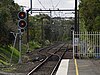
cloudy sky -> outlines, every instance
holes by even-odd
[[[75,0],[31,0],[33,1],[32,6],[33,4],[33,8],[40,9],[40,8],[43,9],[58,9],[56,8],[63,9],[74,9],[75,7]],[[30,7],[30,0],[14,0],[16,4],[17,2],[18,4],[23,6]],[[28,9],[27,7],[26,9]]]
[[[68,9],[68,8],[71,9],[71,8],[74,8],[74,3],[75,3],[75,0],[32,0],[33,1],[33,8],[43,8],[43,6],[46,8],[53,8],[53,6],[57,8],[65,8]],[[27,6],[27,7],[30,7],[30,0],[14,0],[15,1],[15,3],[18,3],[19,5]],[[43,4],[41,5],[41,4]],[[42,5],[44,5],[42,6]]]

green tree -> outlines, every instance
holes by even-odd
[[[18,4],[15,4],[13,0],[0,0],[0,43],[1,45],[4,44],[2,45],[6,44],[4,45],[11,43],[12,40],[8,39],[12,36],[9,36],[9,33],[12,31],[17,31],[17,24],[16,26],[17,20],[17,14],[19,10],[19,8],[20,8]]]
[[[0,63],[6,64],[5,63],[5,62],[9,62],[11,56],[12,50],[14,51],[13,54],[13,61],[15,62],[19,61],[18,60],[19,51],[14,48],[11,46],[9,45],[12,44],[14,40],[14,36],[10,34],[11,31],[16,32],[17,30],[17,15],[19,11],[20,8],[18,4],[14,3],[14,1],[12,0],[0,0]]]
[[[30,36],[31,34],[30,39],[36,41],[41,42],[42,38],[43,40],[42,36],[42,32],[43,30],[43,34],[46,41],[48,38],[48,40],[51,38],[47,36],[49,35],[50,36],[50,30],[49,32],[50,28],[49,29],[50,25],[50,17],[48,15],[44,14],[40,14],[38,15],[30,16]],[[48,33],[49,34],[46,33],[47,31]]]
[[[79,8],[81,21],[80,19],[81,23],[81,25],[83,25],[83,21],[84,22],[84,26],[81,26],[82,27],[86,27],[84,28],[88,31],[100,31],[100,29],[97,28],[100,27],[99,22],[98,24],[98,20],[97,20],[100,15],[100,0],[81,0],[80,3]]]

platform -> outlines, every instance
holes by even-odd
[[[64,59],[60,62],[62,63],[60,64],[58,69],[56,73],[56,75],[100,75],[100,60],[92,59],[93,60],[88,59],[84,60],[86,59],[76,59],[76,61],[75,63],[75,59]]]
[[[94,59],[90,60],[81,60],[79,59],[77,60],[78,68],[79,75],[100,75],[100,60],[94,60],[96,59],[92,60]]]
[[[69,59],[63,59],[61,62],[61,63],[56,74],[57,75],[62,75],[60,74],[64,75],[67,75],[68,71]]]

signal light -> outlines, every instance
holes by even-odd
[[[20,28],[25,28],[26,26],[27,25],[25,20],[19,20],[19,23],[18,24]]]
[[[21,32],[24,32],[24,29],[27,25],[26,20],[25,22],[26,17],[26,13],[24,12],[19,12],[18,15],[19,21],[18,22],[18,26]]]
[[[21,32],[24,32],[24,29],[20,29]]]
[[[19,12],[18,14],[18,18],[21,19],[25,19],[26,17],[26,13],[24,12]]]

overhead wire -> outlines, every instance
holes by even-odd
[[[57,7],[61,1],[62,0],[59,0],[57,4],[56,4],[54,8],[58,8]],[[59,12],[59,14],[60,14],[60,13]],[[60,15],[59,16],[60,18]]]
[[[53,10],[55,9],[54,6],[53,2],[54,1],[50,0],[52,5]],[[57,17],[57,13],[56,15],[55,10],[54,13]]]
[[[54,1],[50,0],[51,1],[53,10],[55,9],[54,6],[53,2]],[[57,15],[54,10],[54,13],[57,17]]]
[[[38,0],[38,1],[45,10],[47,9],[45,8],[40,0]]]
[[[54,10],[57,6],[58,6],[61,1],[62,0],[58,0],[60,1],[54,6],[53,1],[51,0],[52,6]],[[38,1],[45,10],[47,9],[45,7],[40,0],[38,0]],[[54,13],[57,17],[57,14],[55,12]]]
[[[54,8],[56,8],[58,6],[61,1],[62,0],[59,0],[59,1]]]
[[[54,8],[53,1],[51,0],[52,6],[54,10]]]
[[[61,1],[62,0],[58,0],[60,1],[54,6],[53,1],[51,0],[52,6],[54,10],[57,6],[58,6]]]

